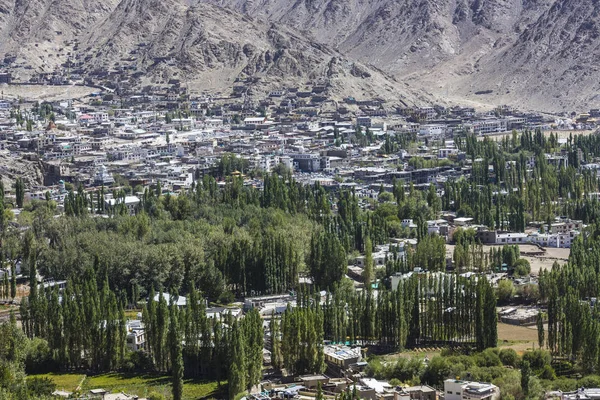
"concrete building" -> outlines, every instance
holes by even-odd
[[[506,132],[507,130],[507,120],[503,119],[488,119],[476,121],[471,124],[465,125],[467,127],[476,135],[481,135]]]
[[[304,172],[315,172],[321,170],[321,159],[320,155],[307,153],[308,154],[290,154],[289,157],[293,159],[294,166],[298,169]]]
[[[498,387],[490,383],[474,382],[452,379],[447,379],[444,383],[444,400],[497,400],[500,396],[500,391]]]
[[[325,361],[338,367],[344,369],[348,368],[351,365],[359,362],[362,358],[361,350],[360,347],[350,348],[352,347],[337,345],[326,345],[324,348]]]
[[[561,392],[560,395],[561,400],[600,400],[600,388],[580,388],[575,391],[571,392]]]
[[[135,215],[137,211],[137,208],[140,203],[140,199],[135,196],[125,196],[125,200],[117,199],[109,199],[105,200],[105,205],[107,210],[111,210],[115,208],[118,204],[124,204],[127,210],[130,215]]]
[[[139,320],[131,320],[126,323],[127,336],[126,337],[126,344],[129,350],[134,351],[138,351],[146,349],[146,341],[145,328],[143,322]]]

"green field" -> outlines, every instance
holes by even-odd
[[[51,373],[47,374],[30,375],[28,378],[51,378],[57,386],[57,390],[63,390],[73,392],[81,384],[81,393],[85,393],[92,389],[102,388],[114,393],[122,392],[143,397],[153,392],[162,393],[168,400],[171,396],[171,382],[169,376],[148,375],[113,373],[92,376],[88,376],[77,374],[58,374]],[[184,383],[184,400],[193,400],[207,398],[226,398],[226,382],[221,382],[221,389],[216,382],[209,382],[186,380]]]
[[[55,382],[57,390],[63,390],[71,392],[75,390],[85,377],[85,375],[79,374],[61,374],[49,373],[47,374],[29,375],[28,378],[49,378]]]

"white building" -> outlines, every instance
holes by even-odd
[[[447,158],[451,155],[455,155],[458,154],[458,149],[454,148],[443,148],[438,150],[438,158],[443,159]]]
[[[522,244],[530,242],[528,236],[526,233],[514,233],[497,233],[496,238],[496,244]]]
[[[118,204],[124,203],[127,210],[130,215],[135,215],[136,209],[140,202],[139,198],[135,196],[125,196],[124,201],[120,199],[109,199],[105,200],[105,204],[107,209],[112,209]]]
[[[94,122],[101,123],[110,121],[109,120],[109,114],[106,112],[95,112],[90,114],[93,118]]]
[[[464,125],[477,135],[483,135],[493,133],[501,133],[507,131],[507,121],[504,119],[487,119],[483,120],[475,121],[471,124]]]
[[[432,124],[427,124],[425,125],[421,125],[419,132],[420,135],[431,135],[435,136],[444,135],[446,131],[446,126],[444,125]]]
[[[495,400],[500,398],[500,391],[498,387],[490,383],[474,382],[451,379],[447,379],[444,383],[444,400]]]
[[[561,398],[561,400],[600,400],[600,388],[580,388],[573,392],[556,392],[560,396],[555,396]],[[545,397],[549,399],[549,396]]]
[[[126,344],[128,348],[132,351],[137,351],[145,349],[146,339],[144,323],[140,320],[131,320],[126,323],[127,336],[126,337]]]
[[[333,364],[341,368],[346,368],[353,364],[354,364],[362,360],[361,347],[356,347],[352,348],[347,346],[339,345],[324,345],[324,351],[325,361],[331,364]]]

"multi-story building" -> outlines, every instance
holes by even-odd
[[[503,119],[486,119],[475,121],[470,124],[466,124],[465,127],[469,128],[474,134],[478,135],[482,135],[494,133],[501,133],[507,131],[507,120]]]
[[[134,351],[146,350],[146,340],[145,327],[142,321],[138,320],[131,320],[126,323],[127,336],[126,337],[126,344],[129,350]]]
[[[444,383],[444,400],[497,400],[500,396],[500,391],[498,387],[490,383],[474,382],[452,379],[447,379]]]

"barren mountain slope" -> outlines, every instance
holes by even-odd
[[[597,106],[598,80],[594,78],[600,56],[598,34],[599,1],[557,0],[205,0],[236,9],[251,15],[306,30],[318,41],[336,47],[353,59],[367,61],[415,87],[432,92],[439,98],[459,102],[466,101],[489,104],[509,103],[540,110],[561,111],[570,107],[586,107],[590,104]]]
[[[114,9],[119,0],[0,0],[0,54],[5,54],[10,58],[16,58],[17,62],[23,62],[36,69],[54,68],[62,57],[66,56],[72,45],[75,38],[103,19]]]
[[[503,35],[510,34],[543,11],[544,0],[206,0],[241,11],[256,17],[290,25],[310,32],[316,40],[334,46],[353,57],[366,60],[388,71],[402,75],[436,65],[459,54],[473,42],[477,44],[495,40]]]
[[[322,81],[331,85],[333,94],[340,96],[348,95],[361,97],[377,95],[386,98],[403,98],[411,102],[418,97],[385,73],[356,62],[349,61],[338,52],[308,40],[293,30],[255,20],[231,10],[204,3],[189,4],[179,0],[123,0],[110,15],[84,38],[83,47],[94,49],[92,64],[108,67],[117,60],[134,53],[137,48],[138,68],[145,69],[148,75],[166,80],[174,76],[184,79],[188,84],[204,88],[223,89],[230,88],[236,80],[251,77],[259,77],[260,81],[256,88],[265,90],[286,85],[296,85],[312,81]]]
[[[440,64],[426,74],[415,74],[407,79],[417,86],[427,87],[438,95],[447,95],[452,100],[457,99],[496,104],[508,103],[532,110],[567,111],[600,107],[600,87],[598,63],[600,56],[600,25],[598,21],[600,6],[599,1],[554,0],[538,18],[513,37],[507,35],[484,51],[480,48],[480,57],[470,62],[458,57],[445,64]]]
[[[70,58],[85,60],[81,66],[87,71],[112,70],[126,63],[134,63],[137,72],[142,72],[144,82],[166,83],[172,77],[180,78],[190,87],[229,93],[235,81],[251,77],[258,81],[253,90],[264,91],[283,86],[301,86],[309,82],[319,82],[328,84],[334,97],[354,96],[359,98],[377,96],[392,100],[417,101],[424,95],[411,93],[410,89],[377,69],[349,60],[337,51],[307,39],[297,31],[266,22],[258,21],[248,16],[210,4],[187,0],[122,0],[116,5],[113,0],[90,1],[78,0],[72,4],[65,0],[52,1],[36,0],[0,0],[0,30],[7,39],[0,48],[6,61],[15,58],[12,66],[21,66],[20,76],[32,76],[39,72],[52,72],[62,69],[61,64]]]

